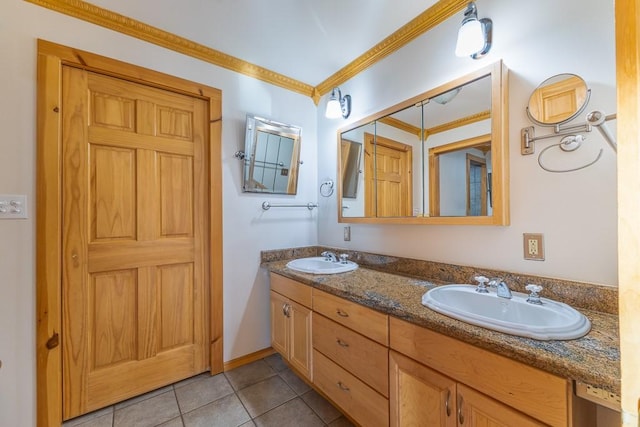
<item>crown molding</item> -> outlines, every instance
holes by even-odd
[[[81,0],[24,0],[24,1],[70,16],[113,30],[174,51],[266,82],[319,100],[317,92],[313,86],[307,84],[216,50],[177,35],[109,10],[96,6]]]
[[[431,135],[443,132],[460,127],[491,118],[491,110],[486,110],[481,112],[471,115],[449,122],[430,128],[425,129],[425,138]]]
[[[396,128],[415,135],[419,138],[421,133],[421,128],[420,128],[409,123],[405,122],[393,117],[386,116],[382,118],[378,119],[378,121],[389,126]]]
[[[329,92],[334,87],[339,86],[366,69],[402,47],[419,36],[460,11],[468,4],[469,0],[440,0],[408,23],[347,65],[321,83],[316,87],[317,93],[321,96]]]
[[[322,96],[384,58],[464,8],[469,0],[441,0],[379,43],[315,87],[313,86],[232,56],[185,38],[149,25],[142,22],[80,0],[24,0],[24,1],[131,36],[136,38],[247,76],[311,97],[317,106]]]

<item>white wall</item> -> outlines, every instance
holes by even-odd
[[[224,290],[224,357],[226,361],[269,346],[268,282],[259,268],[259,250],[316,244],[316,212],[310,213],[306,210],[272,210],[265,213],[260,207],[263,200],[304,203],[317,200],[316,129],[315,107],[311,99],[93,25],[17,0],[0,1],[0,92],[2,96],[0,107],[0,194],[27,194],[30,205],[30,219],[0,221],[0,359],[0,424],[4,426],[35,426],[35,209],[36,59],[36,39],[40,38],[103,55],[222,89],[223,93],[223,146]],[[248,112],[302,126],[302,152],[298,195],[271,197],[241,193],[241,162],[232,155],[243,146],[245,116]]]
[[[602,158],[591,167],[574,173],[555,174],[543,171],[537,164],[536,156],[521,156],[520,151],[520,130],[530,124],[524,111],[530,94],[541,81],[555,74],[568,72],[581,75],[593,91],[587,111],[601,109],[610,114],[615,110],[615,75],[613,1],[591,0],[541,0],[537,1],[477,0],[479,17],[491,17],[494,23],[493,48],[488,56],[480,60],[455,57],[453,53],[461,15],[455,16],[341,86],[342,92],[352,95],[353,111],[348,121],[328,121],[319,112],[319,176],[335,177],[335,133],[337,129],[478,68],[503,58],[510,71],[509,124],[511,225],[504,227],[485,226],[379,225],[351,224],[351,242],[342,241],[343,224],[337,223],[335,199],[322,199],[319,222],[319,244],[409,257],[612,285],[617,285],[616,156],[597,132],[589,133],[581,154],[545,157],[551,166],[573,167],[594,158],[600,148],[604,149]],[[526,232],[544,233],[546,260],[542,262],[523,260],[522,234]],[[537,152],[556,140],[536,146]],[[538,135],[550,130],[537,128]],[[615,129],[615,121],[609,127]]]

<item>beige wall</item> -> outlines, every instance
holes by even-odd
[[[298,196],[286,199],[305,203],[316,200],[316,108],[311,99],[125,36],[18,0],[2,0],[0,4],[0,50],[3,56],[0,66],[0,129],[0,194],[27,194],[31,212],[28,220],[0,220],[0,382],[0,424],[4,426],[30,426],[35,424],[35,226],[35,160],[36,40],[40,38],[110,57],[223,89],[223,154],[224,286],[224,360],[230,360],[269,346],[269,328],[268,283],[259,268],[259,253],[261,249],[315,244],[317,237],[315,213],[273,211],[264,214],[260,206],[265,197],[241,193],[241,162],[232,155],[243,147],[245,115],[250,112],[303,127],[302,159],[306,161],[300,171]]]
[[[494,21],[493,47],[489,55],[479,61],[455,57],[453,51],[460,16],[455,16],[341,86],[342,92],[352,95],[354,110],[348,121],[328,121],[319,115],[319,141],[324,141],[319,152],[319,178],[336,177],[336,152],[335,133],[337,129],[490,63],[502,59],[510,71],[509,96],[509,139],[511,178],[511,225],[507,227],[374,225],[351,224],[351,242],[343,242],[342,235],[343,224],[337,223],[336,199],[322,199],[319,233],[320,244],[374,252],[617,286],[617,250],[616,155],[597,131],[590,133],[579,153],[565,154],[557,150],[544,159],[557,167],[572,167],[589,162],[603,149],[602,158],[592,166],[576,172],[560,174],[546,172],[539,167],[536,156],[521,156],[520,151],[520,130],[531,125],[524,111],[530,94],[540,82],[557,73],[573,73],[581,75],[592,89],[591,101],[579,121],[583,122],[587,112],[598,108],[610,114],[616,110],[613,2],[594,0],[542,0],[531,2],[517,2],[506,0],[478,0],[477,5],[480,17],[488,16]],[[543,233],[546,256],[544,262],[523,260],[523,233]],[[536,144],[536,151],[558,142],[558,138]],[[538,126],[536,133],[541,135],[552,131]],[[615,121],[608,128],[615,130]]]

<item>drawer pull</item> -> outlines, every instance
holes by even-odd
[[[342,391],[346,391],[346,392],[350,391],[350,388],[346,386],[340,381],[337,384],[337,385]]]
[[[448,418],[451,414],[450,402],[451,392],[450,390],[447,390],[447,394],[445,402],[446,415]]]
[[[341,346],[342,347],[349,347],[349,344],[343,341],[339,338],[336,339],[337,344]]]
[[[341,317],[349,317],[349,314],[343,311],[339,308],[336,309],[336,314]]]

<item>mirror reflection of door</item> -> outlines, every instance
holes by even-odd
[[[529,115],[536,121],[541,124],[559,124],[570,120],[582,111],[588,101],[590,92],[584,80],[578,76],[571,74],[560,74],[546,80],[534,91],[529,100],[528,111]]]
[[[292,189],[295,193],[295,181],[294,174],[291,173],[291,162],[294,152],[294,139],[273,133],[257,130],[255,134],[254,151],[250,165],[248,187],[257,190],[269,190],[275,193],[290,193]]]
[[[356,199],[357,193],[360,170],[360,160],[362,144],[342,138],[341,143],[341,166],[342,188],[342,198]]]
[[[481,157],[475,156],[471,154],[466,154],[467,174],[467,207],[466,216],[482,216],[487,215],[487,170],[486,159]]]
[[[365,160],[365,216],[389,217],[411,216],[413,205],[412,164],[413,159],[412,146],[387,138],[366,133],[365,137],[366,151]]]
[[[491,171],[491,134],[476,137],[439,146],[429,149],[429,214],[433,216],[484,216],[491,215],[491,202],[488,192],[490,185],[488,181],[488,176]]]

